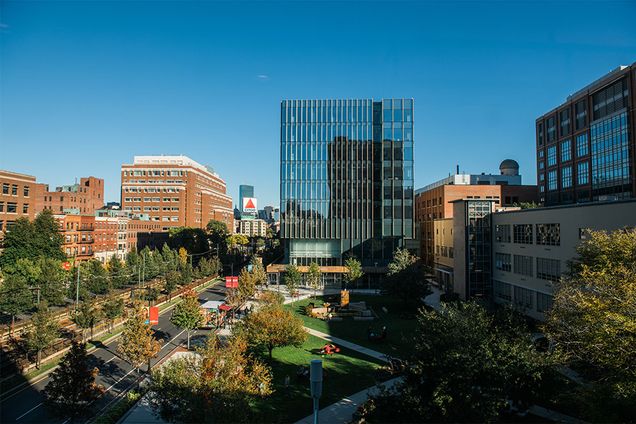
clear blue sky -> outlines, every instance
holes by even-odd
[[[184,154],[214,167],[227,182],[230,195],[237,201],[239,184],[254,184],[260,203],[278,205],[279,101],[286,98],[354,98],[415,97],[416,188],[452,173],[457,163],[468,172],[494,172],[502,158],[517,159],[526,183],[535,182],[534,119],[564,101],[565,97],[617,66],[636,62],[636,1],[439,3],[429,2],[260,3],[80,1],[58,2],[0,2],[0,168],[32,174],[52,186],[70,183],[77,177],[91,175],[106,179],[106,200],[119,200],[120,164],[132,162],[133,155]]]

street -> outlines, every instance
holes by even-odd
[[[103,385],[106,390],[105,394],[91,406],[91,415],[95,414],[106,408],[119,394],[124,391],[136,380],[139,375],[127,362],[117,356],[116,351],[119,338],[90,351],[91,366],[99,368],[99,373],[96,379],[97,383]],[[49,381],[47,377],[35,384],[26,387],[5,399],[0,404],[0,422],[39,423],[64,423],[65,420],[51,415],[42,402],[44,398],[42,391]],[[167,355],[178,346],[186,344],[186,332],[173,325],[170,321],[171,311],[167,311],[159,317],[159,324],[153,326],[156,336],[163,341],[162,347],[157,357],[151,362],[156,363]],[[225,287],[219,282],[199,294],[200,303],[210,300],[222,300],[225,296]],[[194,332],[193,337],[209,333],[207,330]]]

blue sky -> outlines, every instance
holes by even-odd
[[[566,100],[566,96],[619,65],[636,62],[636,2],[603,1],[589,2],[341,2],[140,2],[64,1],[0,1],[0,168],[32,174],[52,186],[70,183],[77,177],[91,175],[106,179],[106,200],[119,200],[120,164],[131,162],[134,155],[161,154],[185,154],[216,169],[228,184],[228,192],[237,201],[239,184],[255,184],[259,205],[278,204],[279,100],[287,98],[352,98],[415,97],[415,182],[417,188],[447,175],[458,165],[467,172],[495,172],[502,158],[516,158],[526,183],[535,182],[534,143],[534,119]]]

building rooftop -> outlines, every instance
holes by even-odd
[[[134,156],[133,165],[165,165],[188,166],[208,172],[218,177],[218,175],[211,166],[201,164],[184,155],[152,155],[148,156]]]

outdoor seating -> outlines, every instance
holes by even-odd
[[[320,352],[321,354],[332,355],[340,352],[340,348],[333,344],[326,344],[322,349]]]

